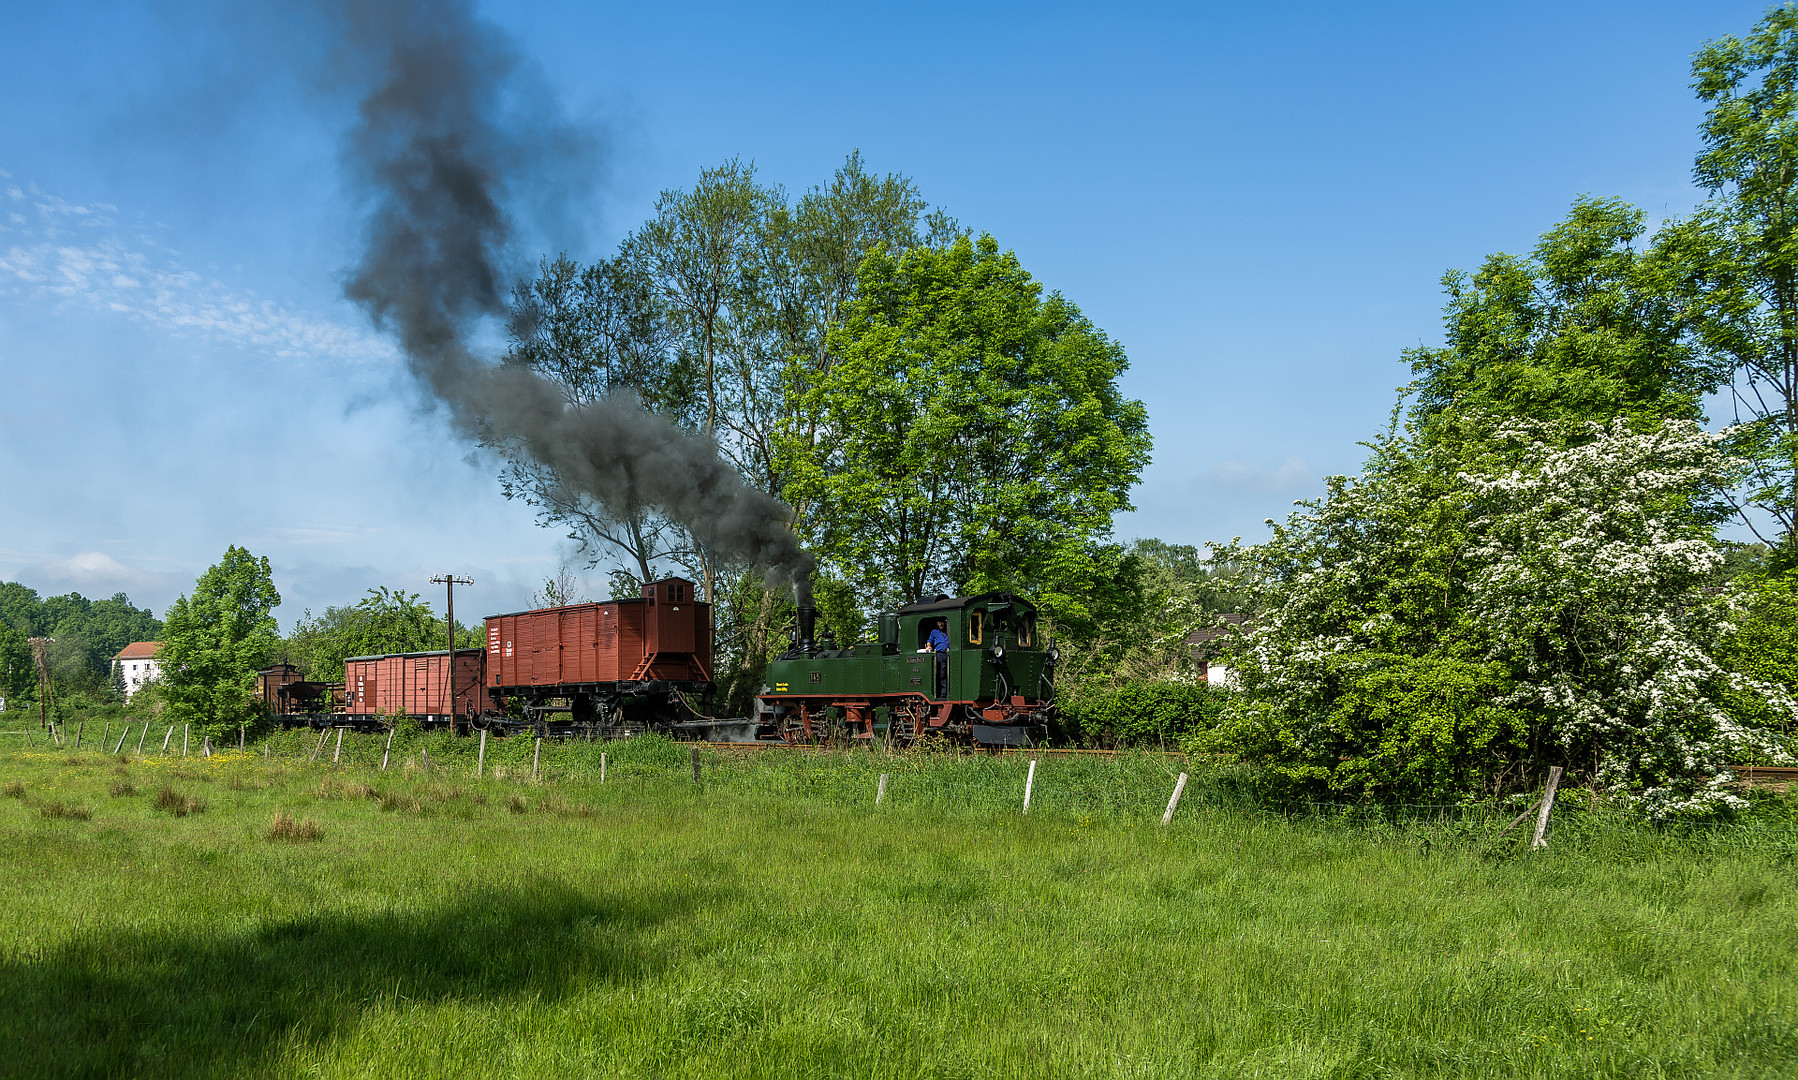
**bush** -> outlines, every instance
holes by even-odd
[[[1229,692],[1201,683],[1154,682],[1131,679],[1097,691],[1088,691],[1061,701],[1054,737],[1058,741],[1097,747],[1176,747],[1214,726]]]

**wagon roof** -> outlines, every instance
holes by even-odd
[[[972,596],[923,601],[901,606],[896,609],[899,614],[911,614],[941,611],[957,610],[971,604],[984,602],[1017,603],[1034,611],[1034,605],[1011,593],[1003,591],[997,591]]]
[[[485,619],[492,619],[528,615],[546,612],[586,607],[596,607],[617,604],[641,604],[646,602],[644,596],[614,598],[603,601],[584,601],[572,604],[530,609],[486,615]],[[670,576],[646,583],[645,588],[678,582],[696,588],[696,582],[677,576]],[[694,598],[690,603],[696,604],[703,603]]]
[[[393,658],[414,658],[439,657],[447,655],[448,650],[432,650],[418,652],[373,654],[348,657],[344,658],[345,662],[375,660]],[[457,648],[456,653],[465,655],[470,654],[479,654],[484,651],[480,648]]]

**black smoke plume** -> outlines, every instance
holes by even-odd
[[[581,137],[568,126],[499,30],[478,20],[463,0],[352,0],[337,9],[353,56],[366,73],[368,87],[344,154],[347,170],[369,202],[366,248],[346,287],[347,294],[396,335],[414,375],[443,403],[464,436],[509,439],[575,490],[590,494],[615,511],[655,510],[683,526],[717,559],[754,565],[793,583],[801,603],[809,603],[811,559],[788,527],[789,507],[744,481],[707,438],[684,431],[643,409],[634,396],[620,395],[583,406],[567,405],[554,385],[529,371],[498,365],[479,355],[469,340],[482,318],[504,314],[515,231],[507,209],[582,167]]]

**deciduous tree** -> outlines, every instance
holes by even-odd
[[[180,596],[166,614],[158,666],[167,699],[178,718],[199,724],[217,734],[252,715],[251,697],[256,670],[263,665],[279,641],[278,625],[271,612],[280,602],[268,560],[233,544],[220,561],[200,576],[191,594]]]
[[[781,463],[795,498],[814,508],[805,523],[816,550],[872,607],[913,600],[939,589],[952,592],[1007,588],[1030,593],[1060,618],[1083,618],[1094,544],[1108,537],[1112,513],[1129,508],[1128,494],[1149,454],[1145,406],[1122,395],[1116,381],[1128,365],[1122,350],[1059,293],[1046,294],[1011,254],[984,237],[958,240],[947,249],[876,250],[861,264],[859,293],[828,342],[835,362],[797,394],[795,416],[817,433],[808,442],[796,419],[782,445]]]
[[[328,607],[322,615],[314,616],[308,611],[296,622],[293,631],[278,647],[278,657],[301,668],[311,680],[331,682],[343,680],[344,662],[346,657],[444,649],[445,622],[416,593],[376,586],[354,605]],[[457,648],[477,648],[485,645],[480,629],[457,625]]]
[[[1729,370],[1736,428],[1729,449],[1749,466],[1748,482],[1732,491],[1741,520],[1778,548],[1785,564],[1798,562],[1798,364],[1798,137],[1798,8],[1786,5],[1771,9],[1744,39],[1731,36],[1707,43],[1693,58],[1694,90],[1708,108],[1700,128],[1704,148],[1695,161],[1694,179],[1716,196],[1689,219],[1669,226],[1657,245],[1675,267],[1694,328],[1693,339],[1713,361]]]

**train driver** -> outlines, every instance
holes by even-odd
[[[946,618],[938,618],[936,625],[930,632],[927,640],[929,650],[935,654],[937,697],[942,698],[947,696],[948,669],[947,652],[949,648],[948,625]]]

